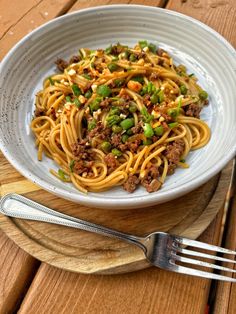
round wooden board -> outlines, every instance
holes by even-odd
[[[19,189],[23,191],[23,195],[61,212],[125,232],[141,236],[154,231],[164,231],[195,239],[204,231],[214,218],[219,210],[223,206],[230,180],[232,169],[232,162],[222,172],[200,188],[176,200],[149,208],[128,210],[113,210],[91,209],[56,197],[40,189],[31,191],[26,183],[28,193],[24,193],[24,189],[21,185],[21,181],[15,182],[19,184]],[[144,255],[140,249],[127,243],[91,233],[71,228],[44,223],[10,218],[0,215],[0,228],[16,243],[27,252],[42,261],[60,268],[74,272],[104,274],[114,274],[133,271],[149,267],[149,265],[145,260]],[[5,191],[2,185],[0,190]]]

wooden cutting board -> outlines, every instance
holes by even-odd
[[[85,207],[59,198],[44,191],[21,176],[5,161],[4,157],[0,154],[1,195],[12,192],[21,194],[52,208],[67,214],[125,232],[141,236],[154,231],[165,231],[195,239],[206,229],[224,203],[229,185],[232,168],[231,162],[222,172],[200,188],[174,201],[144,209],[122,210],[104,210]],[[114,274],[133,271],[150,266],[145,260],[144,255],[140,249],[127,243],[84,231],[62,226],[53,225],[46,223],[14,219],[0,215],[0,228],[16,243],[27,252],[40,260],[52,265],[71,271],[83,273]]]

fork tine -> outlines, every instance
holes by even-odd
[[[221,266],[206,262],[189,258],[188,258],[174,254],[172,254],[173,259],[179,261],[190,264],[196,265],[203,266],[215,269],[219,269],[219,270],[231,272],[236,273],[236,270]]]
[[[236,261],[234,260],[229,259],[217,256],[215,256],[213,255],[200,252],[191,250],[180,248],[182,247],[178,247],[176,250],[179,252],[180,252],[187,255],[203,257],[205,258],[212,259],[224,262],[235,263],[236,265]]]
[[[236,255],[236,251],[231,250],[223,248],[218,246],[212,245],[198,241],[193,240],[176,236],[174,236],[174,240],[179,243],[185,245],[191,246],[213,251],[218,252],[229,254],[233,254]]]
[[[232,282],[236,282],[236,279],[231,277],[220,275],[208,272],[198,270],[182,266],[176,265],[171,265],[173,266],[168,268],[168,269],[178,273],[195,276],[201,277],[209,279],[213,279],[225,281]]]

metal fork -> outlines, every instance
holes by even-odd
[[[216,253],[217,252],[236,255],[236,251],[231,250],[208,244],[174,235],[172,235],[162,232],[155,232],[143,237],[139,237],[114,230],[92,223],[55,211],[51,209],[17,194],[7,194],[0,200],[0,212],[5,215],[12,217],[45,222],[63,225],[70,227],[81,229],[126,241],[137,246],[142,249],[148,261],[153,265],[163,269],[179,273],[212,279],[216,279],[225,281],[236,282],[236,279],[229,276],[214,273],[192,268],[195,265],[235,273],[234,269],[221,266],[209,262],[198,260],[201,258],[222,262],[229,262],[235,264],[236,261],[206,253],[201,252],[184,247],[189,246],[206,250]],[[187,267],[178,264],[183,264],[192,265]]]

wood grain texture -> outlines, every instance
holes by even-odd
[[[0,313],[11,313],[18,307],[34,276],[39,264],[36,260],[15,245],[14,242],[7,238],[7,236],[0,231],[0,296]]]
[[[36,314],[44,312],[51,313],[88,313],[93,314],[97,313],[108,314],[112,313],[116,314],[127,313],[131,314],[142,313],[154,314],[158,313],[177,314],[198,314],[203,313],[206,307],[210,280],[181,275],[172,273],[155,268],[148,269],[133,273],[113,276],[101,276],[76,274],[63,271],[47,265],[43,263],[39,269],[19,311],[20,314]],[[221,225],[222,210],[209,228],[205,231],[200,240],[211,243],[218,244],[218,236]]]
[[[31,8],[27,10],[27,8],[21,9],[18,14],[19,16],[18,20],[10,26],[0,39],[0,61],[8,51],[12,48],[14,44],[18,41],[25,35],[29,33],[36,28],[42,24],[66,12],[73,4],[76,0],[56,0],[50,1],[46,0],[36,1],[28,1],[24,0],[25,5],[29,5],[29,7],[31,3]],[[18,8],[18,3],[22,1],[15,1],[15,7]],[[8,6],[9,5],[5,4],[5,10],[7,11]],[[0,30],[2,25],[2,19],[0,19]]]
[[[166,7],[168,9],[174,10],[195,18],[210,26],[221,34],[236,48],[236,37],[235,33],[236,27],[236,0],[189,0],[185,1],[181,0],[169,0]]]
[[[220,177],[216,176],[207,183],[192,193],[170,202],[149,208],[128,210],[129,211],[119,210],[113,211],[97,209],[91,209],[56,197],[44,191],[31,191],[23,194],[36,201],[67,214],[109,227],[124,232],[139,235],[144,235],[157,230],[176,234],[195,239],[204,231],[222,207],[229,184],[232,165],[231,162],[222,172]],[[128,272],[148,267],[144,255],[139,249],[121,241],[112,239],[87,232],[66,227],[38,222],[21,220],[0,216],[0,228],[23,249],[38,259],[47,263],[67,270],[83,273],[115,274],[122,272]],[[1,189],[4,190],[4,184]]]
[[[92,7],[103,5],[122,4],[136,4],[154,6],[161,7],[163,6],[165,1],[161,0],[89,0],[91,1],[85,0],[78,0],[71,8],[69,11],[70,12],[78,10],[87,8]]]
[[[215,314],[222,314],[227,313],[232,314],[236,312],[236,288],[235,284],[222,282],[218,282],[216,286],[215,301],[212,307],[212,312]],[[232,195],[233,199],[231,205],[229,209],[229,214],[227,218],[226,227],[227,232],[224,241],[223,245],[226,247],[236,251],[236,214],[235,216],[236,210],[236,179],[235,181],[235,185],[232,189],[234,194]],[[232,265],[224,263],[224,266],[228,267],[232,267]],[[236,269],[235,264],[233,269]],[[236,171],[235,174],[236,177]],[[233,256],[230,257],[233,258]]]

